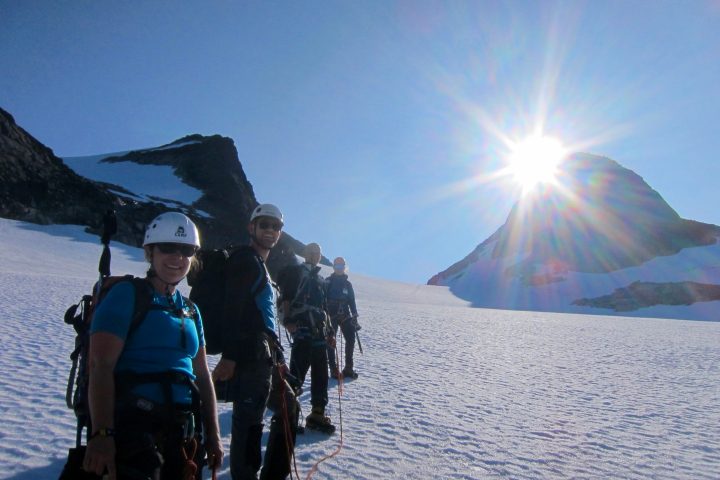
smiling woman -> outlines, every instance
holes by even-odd
[[[523,192],[527,192],[533,189],[538,183],[554,183],[558,165],[566,153],[561,143],[554,138],[542,136],[532,136],[514,145],[509,158],[509,171],[513,178],[522,188]]]

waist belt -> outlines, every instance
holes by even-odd
[[[200,393],[196,384],[187,374],[173,371],[142,373],[132,372],[115,372],[116,396],[118,402],[125,406],[137,408],[139,410],[150,413],[156,413],[162,411],[166,421],[172,422],[188,413],[199,415],[200,411]],[[162,405],[158,405],[153,401],[133,395],[131,391],[133,387],[142,384],[157,384],[161,387],[165,401]],[[192,404],[188,405],[178,405],[173,402],[172,385],[186,385],[190,388]]]
[[[327,320],[327,315],[324,309],[310,305],[298,305],[291,307],[290,314],[291,318],[295,321],[298,327],[298,331],[294,338],[304,337],[302,330],[306,331],[312,338],[325,338],[329,333],[328,329],[330,328],[329,324]]]
[[[316,306],[305,304],[296,304],[291,306],[290,313],[291,317],[304,313],[309,312],[315,313],[324,314],[324,310],[321,308]]]

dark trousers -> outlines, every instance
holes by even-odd
[[[265,358],[251,364],[237,369],[232,381],[233,410],[230,455],[231,477],[235,480],[256,479],[262,463],[261,448],[263,426],[262,422],[266,406],[273,410],[270,432],[264,463],[260,478],[270,480],[286,478],[290,471],[290,461],[294,447],[297,424],[297,402],[291,388],[279,378],[279,372]]]
[[[175,420],[171,421],[162,417],[162,411],[152,415],[135,412],[119,412],[116,421],[116,463],[118,480],[166,480],[182,478],[182,473],[186,463],[183,450],[186,440],[191,434],[188,430],[190,414],[176,416]]]
[[[273,412],[267,445],[260,480],[274,480],[284,479],[291,473],[291,459],[293,454],[297,431],[299,407],[298,402],[292,389],[286,380],[282,378],[278,370],[274,368],[272,378],[272,386],[268,406]]]
[[[345,361],[344,368],[350,370],[354,370],[354,351],[356,336],[355,323],[352,318],[342,315],[331,316],[332,327],[336,333],[339,326],[345,341]],[[337,367],[335,352],[335,348],[330,348],[328,345],[328,357],[330,369],[334,371]]]
[[[312,338],[299,338],[294,341],[291,353],[290,371],[299,381],[303,385],[308,371],[312,368],[311,377],[311,403],[313,407],[320,407],[324,408],[328,402],[328,365],[327,346],[325,342],[311,339]]]

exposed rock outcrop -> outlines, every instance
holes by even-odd
[[[101,225],[102,212],[119,206],[116,197],[105,190],[101,185],[80,176],[65,166],[52,150],[43,145],[15,123],[14,118],[7,112],[0,108],[0,201],[0,216],[13,219],[43,224],[61,223],[86,225],[97,228]]]
[[[648,282],[634,282],[627,287],[616,289],[612,294],[593,298],[585,298],[577,300],[572,304],[580,306],[589,306],[597,308],[611,309],[617,312],[627,312],[637,310],[641,308],[659,305],[689,305],[694,303],[720,300],[720,285],[713,285],[694,282],[670,282],[666,283]]]
[[[146,225],[158,214],[169,209],[183,211],[197,223],[205,247],[213,248],[248,243],[247,226],[251,210],[258,204],[253,189],[242,168],[232,139],[217,135],[211,136],[191,135],[157,148],[137,150],[122,155],[105,157],[100,161],[111,163],[129,162],[140,165],[157,165],[170,166],[180,182],[201,191],[202,195],[197,199],[140,197],[119,182],[107,183],[83,177],[70,168],[48,148],[19,126],[8,112],[0,110],[0,216],[34,223],[86,225],[92,233],[100,233],[104,213],[111,208],[116,212],[118,231],[113,240],[140,247]],[[286,264],[295,262],[295,253],[301,253],[304,245],[285,232],[268,261],[268,266],[273,273]]]

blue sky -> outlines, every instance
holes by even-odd
[[[353,271],[381,277],[421,283],[461,258],[501,226],[521,191],[512,181],[491,176],[505,165],[509,141],[518,141],[539,129],[578,150],[608,156],[639,174],[683,217],[720,225],[717,180],[720,176],[720,2],[716,1],[445,1],[209,2],[0,0],[0,106],[12,113],[19,124],[61,156],[78,156],[158,146],[192,133],[233,137],[243,166],[261,202],[275,202],[285,211],[287,230],[303,242],[318,241],[330,257],[345,255]]]

